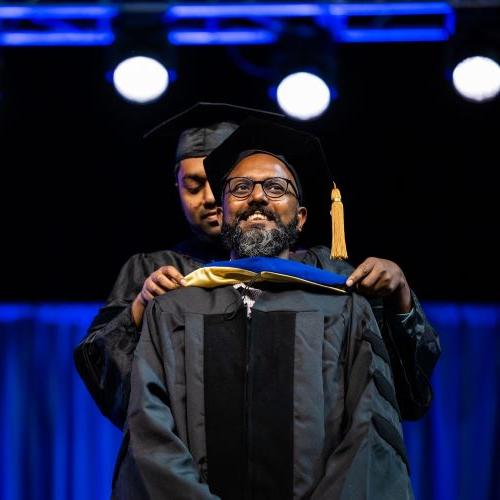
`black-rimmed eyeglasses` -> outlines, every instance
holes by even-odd
[[[271,199],[277,199],[282,197],[287,194],[298,197],[295,187],[289,179],[278,177],[273,177],[258,181],[244,177],[234,177],[226,180],[224,187],[224,191],[228,191],[233,196],[240,199],[244,199],[250,196],[252,193],[256,184],[260,184],[266,196]]]

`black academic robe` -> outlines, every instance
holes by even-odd
[[[122,428],[126,415],[130,386],[130,377],[132,358],[139,339],[140,331],[135,324],[131,312],[132,302],[141,290],[145,280],[149,275],[162,266],[171,265],[185,275],[201,266],[202,262],[171,251],[158,251],[160,252],[136,254],[129,259],[122,268],[105,305],[101,308],[91,324],[86,336],[73,352],[76,367],[87,388],[103,415],[110,419],[117,427]]]
[[[228,258],[219,247],[209,248],[203,242],[193,239],[179,245],[177,249],[181,253],[166,251],[135,255],[128,260],[121,270],[106,304],[101,308],[91,325],[86,336],[75,350],[74,356],[76,367],[86,386],[102,413],[121,429],[126,415],[130,386],[131,363],[140,333],[131,316],[131,304],[141,289],[146,278],[161,266],[172,265],[185,275],[212,260],[224,260]],[[403,320],[397,316],[384,311],[382,301],[374,301],[372,305],[389,352],[394,373],[398,400],[404,419],[416,419],[423,415],[428,408],[432,399],[432,392],[429,380],[440,353],[439,339],[427,320],[417,298],[413,296],[415,308],[411,316]],[[320,246],[296,252],[292,258],[301,262],[348,276],[353,269],[347,262],[329,259],[329,249]]]
[[[239,291],[230,286],[213,289],[189,288],[176,290],[154,300],[148,306],[132,369],[131,395],[123,442],[116,466],[112,496],[117,500],[166,499],[280,500],[284,499],[341,500],[398,500],[413,498],[389,356],[368,302],[357,294],[335,294],[318,289],[293,289],[288,285],[267,287],[256,300],[249,319]]]
[[[396,314],[385,308],[381,298],[368,298],[376,319],[390,357],[395,383],[397,397],[403,420],[416,420],[422,417],[430,407],[433,395],[430,381],[432,373],[441,353],[439,337],[429,322],[415,293],[411,291],[413,306],[411,314]],[[353,271],[352,266],[344,261],[330,259],[330,250],[324,246],[316,246],[307,250],[300,260],[301,262],[347,276]]]

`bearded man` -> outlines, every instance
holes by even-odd
[[[231,261],[213,263],[186,276],[186,286],[157,297],[148,305],[132,369],[131,395],[122,447],[116,466],[113,494],[116,499],[303,499],[409,499],[412,495],[390,362],[375,317],[366,299],[346,287],[346,277],[289,260],[290,246],[305,225],[309,213],[302,203],[303,196],[315,197],[327,183],[322,180],[327,171],[319,140],[308,134],[260,120],[248,120],[204,161],[215,198],[222,200],[224,240],[229,244]]]
[[[172,166],[183,212],[194,236],[171,249],[133,255],[123,266],[106,302],[94,319],[85,337],[75,351],[75,364],[89,391],[102,413],[119,428],[123,427],[129,399],[131,366],[135,348],[139,340],[145,307],[153,298],[185,284],[184,276],[202,265],[212,261],[227,258],[228,252],[220,243],[220,198],[213,195],[202,160],[233,133],[247,116],[262,117],[268,120],[282,120],[283,116],[268,112],[220,103],[199,103],[155,127],[147,136],[158,140],[166,152],[169,139],[177,143],[177,151]],[[323,246],[315,246],[290,254],[290,258],[320,268],[343,274],[364,294],[370,298],[390,356],[395,376],[397,398],[403,417],[407,419],[420,418],[428,408],[433,398],[429,380],[440,353],[438,338],[428,321],[415,295],[411,292],[403,272],[395,262],[370,256],[355,269],[345,260],[332,260],[328,249]],[[174,232],[179,221],[168,220],[168,229]],[[312,190],[308,206],[316,199]],[[319,218],[313,214],[312,219],[318,225]],[[308,167],[306,174],[315,171]]]

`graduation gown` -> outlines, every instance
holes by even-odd
[[[122,428],[126,415],[130,389],[130,377],[133,354],[139,340],[140,331],[132,318],[131,307],[133,301],[141,290],[145,280],[151,273],[163,266],[171,265],[185,275],[201,266],[204,262],[172,251],[159,251],[151,253],[142,253],[132,256],[124,265],[121,270],[105,305],[101,308],[91,324],[86,336],[74,351],[74,359],[76,367],[89,392],[104,416],[111,420],[115,426]]]
[[[148,305],[133,365],[131,395],[123,442],[115,469],[112,494],[115,499],[274,499],[367,499],[394,500],[412,498],[408,468],[389,357],[370,306],[364,298],[354,294],[336,295],[324,290],[275,285],[267,287],[257,299],[248,318],[240,293],[232,286],[211,289],[193,288],[179,289],[157,298]]]
[[[121,429],[125,420],[130,388],[130,376],[133,354],[139,340],[140,333],[131,316],[131,304],[141,289],[146,278],[161,266],[172,265],[185,275],[207,262],[227,257],[220,247],[208,245],[194,238],[180,244],[176,250],[137,254],[130,258],[122,268],[109,297],[93,321],[86,336],[75,350],[74,357],[77,370],[103,415]],[[372,301],[372,307],[384,337],[394,371],[397,396],[403,419],[415,419],[421,417],[429,407],[432,399],[432,390],[429,380],[440,353],[439,339],[426,317],[415,295],[413,295],[414,310],[411,316],[402,318],[385,311],[381,300]],[[347,276],[354,269],[347,262],[329,259],[329,250],[324,245],[292,253],[292,259]]]
[[[394,378],[398,403],[404,420],[416,420],[422,417],[430,407],[433,397],[432,386],[430,380],[435,366],[441,354],[441,348],[438,334],[429,322],[415,293],[411,291],[413,306],[411,314],[396,314],[385,308],[382,298],[368,298],[390,357]],[[316,246],[307,250],[300,261],[309,265],[347,276],[354,270],[350,264],[344,261],[330,259],[330,250],[324,246]]]

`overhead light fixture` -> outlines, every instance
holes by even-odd
[[[121,96],[130,101],[143,104],[158,99],[167,89],[169,82],[169,75],[167,69],[158,61],[149,57],[137,56],[122,61],[115,69],[113,75],[113,83],[116,89]]]
[[[32,5],[28,6],[0,6],[0,21],[2,25],[0,32],[0,46],[48,46],[109,45],[113,43],[114,37],[111,25],[112,19],[118,15],[119,9],[113,6],[95,5],[49,6]]]
[[[358,3],[330,4],[329,9],[329,17],[326,21],[329,25],[333,36],[337,41],[346,43],[414,42],[438,42],[448,40],[455,30],[455,14],[452,6],[445,2],[413,2],[383,3]]]
[[[201,24],[201,28],[207,33],[214,30],[214,22],[217,26],[217,32],[223,32],[228,29],[243,29],[253,25],[262,29],[266,27],[266,23],[276,21],[274,32],[276,42],[286,30],[279,23],[294,22],[294,18],[300,18],[327,30],[336,41],[344,43],[415,42],[443,41],[448,40],[455,30],[455,13],[453,7],[445,2],[410,2],[380,3],[270,3],[178,4],[170,6],[166,11],[165,20],[170,29],[187,29],[194,23]],[[214,39],[219,44],[225,43],[222,36],[217,35]],[[208,34],[201,43],[207,44]],[[192,37],[191,45],[196,43],[196,38]]]
[[[279,105],[284,112],[291,117],[301,120],[309,120],[319,117],[329,106],[331,99],[331,92],[329,87],[320,77],[308,72],[298,72],[289,75],[283,79],[277,87],[276,96]]]
[[[173,30],[168,33],[168,41],[173,45],[260,45],[274,43],[278,37],[273,31],[261,29],[240,29],[234,30],[207,29],[205,30]]]
[[[481,56],[473,56],[465,59],[457,65],[453,71],[452,78],[454,87],[460,95],[466,99],[477,102],[487,101],[492,99],[498,95],[500,91],[500,66],[493,60],[489,58]]]

